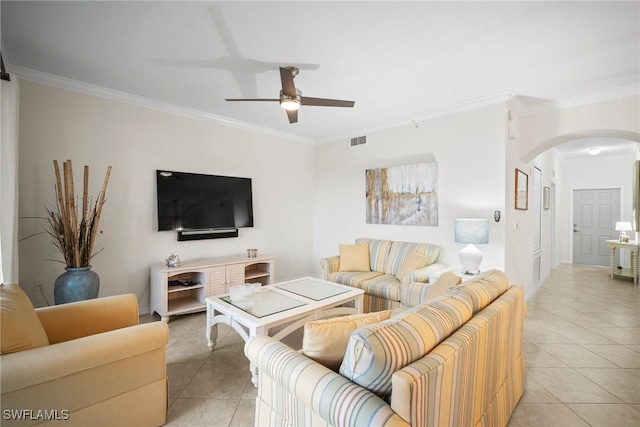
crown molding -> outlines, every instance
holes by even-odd
[[[18,66],[10,65],[7,68],[20,79],[102,98],[125,103],[141,107],[181,116],[210,122],[264,135],[301,143],[308,145],[314,145],[313,139],[285,132],[281,132],[273,129],[233,119],[198,110],[180,106],[108,88]]]
[[[636,84],[632,84],[609,90],[556,100],[550,100],[529,105],[524,104],[519,96],[514,94],[513,98],[506,103],[520,116],[525,116],[544,113],[592,104],[623,98],[635,96],[640,96],[640,85]]]
[[[59,88],[151,109],[167,113],[210,122],[268,136],[313,146],[328,143],[411,124],[417,126],[418,122],[480,108],[498,103],[504,103],[519,116],[525,116],[549,112],[626,97],[640,96],[640,85],[633,84],[606,91],[557,100],[551,100],[528,105],[523,102],[523,98],[512,89],[438,107],[412,115],[394,119],[374,127],[368,127],[320,139],[309,138],[225,117],[140,96],[22,67],[8,64],[7,69],[19,79]]]
[[[419,122],[435,118],[463,112],[499,103],[508,103],[516,96],[515,92],[510,90],[500,92],[479,97],[452,104],[442,106],[409,116],[395,119],[375,127],[368,127],[346,134],[336,135],[332,137],[324,138],[316,141],[317,144],[323,144],[351,138],[406,125],[411,124],[417,127]]]

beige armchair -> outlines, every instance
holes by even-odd
[[[18,327],[10,311],[25,313],[28,309],[14,306],[16,284],[2,284],[2,352],[0,366],[2,425],[47,425],[60,423],[66,426],[78,425],[141,426],[158,426],[165,423],[167,410],[167,385],[165,351],[169,330],[164,322],[156,322],[138,325],[138,305],[135,295],[121,295],[37,309],[35,313],[46,334],[47,342],[30,343],[25,350],[8,348],[11,333],[7,329],[13,321],[13,328],[22,338],[28,334],[20,330],[29,322],[21,320]],[[14,291],[9,291],[9,285],[14,286]]]

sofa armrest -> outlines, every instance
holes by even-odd
[[[54,344],[75,339],[135,325],[139,323],[138,305],[136,296],[132,294],[127,294],[100,298],[47,307],[35,309],[37,314],[47,334],[50,344]]]
[[[365,425],[386,426],[410,426],[392,411],[390,406],[375,394],[353,383],[344,377],[317,363],[273,338],[261,336],[249,339],[245,345],[245,354],[257,367],[260,375],[268,375],[300,403],[318,415],[328,423],[335,426],[361,426]]]
[[[340,262],[340,256],[332,256],[334,257],[325,258],[321,259],[321,264],[323,271],[323,280],[329,280],[329,276],[330,274],[339,270]]]
[[[460,284],[462,281],[462,278],[449,271],[442,274],[435,283],[428,283],[414,282],[407,284],[403,283],[401,286],[401,304],[408,306],[416,306],[424,303],[429,300],[446,294],[448,289]]]
[[[141,354],[161,349],[163,355],[168,339],[168,326],[163,322],[154,322],[125,328],[51,345],[9,354],[2,355],[2,394],[6,393],[65,377],[132,357]]]
[[[415,282],[428,283],[430,275],[437,271],[447,268],[446,264],[440,263],[434,263],[422,268],[411,271],[403,276],[402,275],[401,282],[403,283],[407,283],[407,284]]]

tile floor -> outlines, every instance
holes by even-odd
[[[556,270],[529,300],[525,325],[524,344],[528,377],[527,390],[512,415],[508,427],[549,426],[608,426],[623,427],[640,425],[640,288],[630,281],[610,279],[606,268],[564,264]],[[215,351],[209,352],[204,335],[205,314],[200,313],[173,318],[169,324],[170,334],[166,357],[169,382],[169,406],[167,426],[253,426],[255,391],[250,379],[248,362],[243,353],[243,341],[235,331],[221,325],[219,344]],[[302,335],[298,332],[284,340],[291,346],[299,348]],[[157,320],[143,315],[141,321]]]

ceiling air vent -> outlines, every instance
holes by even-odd
[[[350,142],[350,146],[354,146],[361,145],[366,143],[366,136],[358,136],[360,137],[351,138]]]

